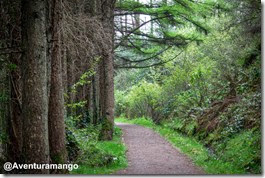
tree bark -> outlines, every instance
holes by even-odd
[[[47,0],[22,0],[22,35],[23,53],[22,57],[23,65],[23,76],[22,74],[23,82],[22,107],[23,129],[23,145],[24,163],[49,163],[49,154],[48,131],[48,113],[47,90],[47,61],[46,57],[47,49],[46,26],[46,18]],[[34,170],[27,170],[27,173],[49,173],[49,170],[43,169],[38,169]]]
[[[71,92],[71,87],[74,83],[74,61],[71,57],[68,50],[66,50],[67,69],[67,97],[68,95],[67,100],[67,104],[69,104],[74,101],[74,94],[75,93]],[[73,111],[71,107],[67,107],[67,116],[71,116],[73,113]]]
[[[115,0],[105,0],[102,4],[102,9],[103,17],[102,21],[105,33],[105,38],[107,46],[107,47],[103,49],[101,65],[100,70],[101,70],[100,75],[101,73],[101,88],[102,90],[100,99],[101,103],[101,116],[103,120],[101,133],[100,135],[100,139],[105,140],[111,140],[113,135],[114,125],[114,69],[113,62],[114,56],[114,19],[114,14]]]
[[[52,8],[51,6],[52,12],[52,38],[51,61],[51,84],[50,88],[49,109],[48,115],[49,131],[49,135],[50,157],[52,162],[57,164],[62,163],[66,163],[66,157],[65,136],[64,113],[63,85],[62,76],[62,61],[60,48],[61,44],[60,33],[59,33],[61,21],[61,7],[62,3],[61,0],[52,0]],[[51,173],[62,173],[59,171],[55,171]]]

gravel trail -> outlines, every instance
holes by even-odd
[[[129,164],[128,168],[117,172],[114,174],[118,175],[122,174],[135,175],[161,174],[176,175],[190,175],[194,174],[199,175],[205,174],[202,169],[194,165],[190,159],[175,148],[168,142],[157,133],[147,128],[138,125],[119,123],[115,124],[122,129],[123,133],[123,140],[127,147],[128,148],[127,157]]]

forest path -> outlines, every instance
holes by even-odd
[[[122,129],[123,133],[123,140],[128,148],[127,157],[129,165],[126,169],[117,172],[114,174],[130,174],[134,175],[139,174],[143,175],[152,174],[179,174],[177,175],[186,174],[206,174],[200,168],[194,165],[190,159],[175,148],[168,142],[157,133],[147,128],[140,126],[131,124],[119,123],[115,124]]]

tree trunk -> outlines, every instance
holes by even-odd
[[[62,58],[61,56],[62,70],[62,82],[63,90],[64,112],[64,118],[67,118],[67,107],[65,105],[65,101],[67,100],[65,96],[65,93],[66,95],[68,90],[67,75],[67,52],[64,41],[65,39],[64,34],[63,36],[63,32],[61,32],[61,52]],[[62,17],[63,19],[65,18],[63,17]]]
[[[50,88],[49,109],[48,115],[49,121],[49,135],[50,157],[52,162],[57,164],[62,163],[66,163],[66,157],[65,136],[64,113],[63,87],[62,76],[62,63],[60,47],[61,44],[60,33],[59,33],[61,21],[61,16],[60,14],[62,9],[61,8],[62,3],[61,0],[52,0],[52,38],[51,61],[51,84]],[[56,170],[52,173],[58,173]]]
[[[47,49],[46,26],[46,11],[47,1],[39,0],[22,0],[22,35],[23,53],[22,57],[23,63],[23,76],[22,74],[23,82],[22,107],[23,129],[23,145],[24,163],[49,163],[49,154],[48,131],[48,113],[47,90],[47,61],[46,57]],[[27,170],[28,173],[49,173],[49,170],[44,169],[40,170],[36,169],[37,170]]]
[[[100,139],[105,140],[111,140],[113,135],[114,123],[114,72],[113,59],[114,49],[113,44],[114,46],[114,19],[113,17],[115,4],[115,0],[107,0],[101,5],[103,6],[102,10],[104,19],[102,19],[102,21],[105,33],[105,38],[107,46],[107,47],[103,49],[102,59],[101,63],[102,67],[100,67],[101,73],[101,89],[104,89],[101,93],[101,102],[102,108],[101,110],[103,122],[102,128],[100,136]]]
[[[74,61],[71,57],[68,50],[66,50],[67,69],[67,97],[68,95],[67,100],[67,104],[69,104],[74,101],[74,94],[75,93],[71,92],[71,87],[74,83]],[[73,109],[71,107],[67,107],[67,116],[71,116],[73,113]]]

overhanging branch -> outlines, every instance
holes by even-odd
[[[145,66],[136,66],[138,65],[132,66],[115,66],[115,68],[121,68],[119,69],[124,68],[122,69],[126,68],[128,69],[131,68],[139,68],[137,69],[142,68],[147,68],[161,65],[165,64],[175,59],[180,55],[182,54],[184,50],[182,51],[172,58],[166,61],[161,62]]]

